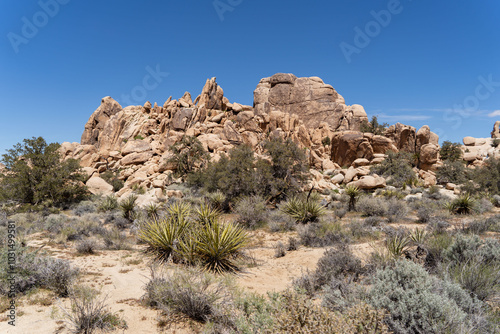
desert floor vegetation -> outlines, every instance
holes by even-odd
[[[49,209],[23,203],[4,202],[0,216],[1,243],[0,270],[0,290],[2,297],[14,293],[19,328],[24,332],[93,333],[101,332],[182,333],[499,333],[500,316],[500,211],[494,185],[482,192],[464,192],[452,197],[441,185],[425,189],[413,181],[414,174],[405,174],[411,164],[410,157],[394,155],[380,169],[380,173],[394,173],[393,185],[377,191],[366,191],[353,186],[343,186],[331,193],[318,192],[308,187],[304,171],[295,164],[304,158],[289,142],[269,141],[264,148],[270,152],[271,160],[257,160],[244,146],[218,162],[224,172],[210,164],[193,172],[183,167],[186,184],[180,179],[173,186],[186,192],[185,196],[139,206],[137,193],[120,198],[93,196]],[[16,253],[15,276],[11,281],[9,255]],[[6,315],[11,298],[1,297],[0,308]],[[204,172],[220,179],[202,182]],[[3,315],[0,331],[5,329],[7,317]],[[279,154],[285,154],[284,162],[278,159]]]

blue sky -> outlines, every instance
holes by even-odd
[[[93,0],[5,0],[0,3],[0,153],[25,138],[42,135],[48,142],[79,141],[86,122],[104,96],[112,96],[124,106],[129,102],[141,105],[147,100],[161,104],[171,95],[178,99],[187,90],[195,97],[200,93],[206,79],[215,76],[229,100],[252,105],[253,91],[260,79],[278,72],[293,73],[298,76],[319,76],[345,97],[346,104],[363,104],[369,116],[378,115],[380,121],[392,124],[398,121],[417,127],[427,124],[445,140],[460,141],[465,136],[488,137],[495,121],[500,119],[500,2],[496,0],[462,1],[441,0],[364,1],[358,0],[332,1],[190,0],[180,1],[148,0],[138,1],[116,0],[97,1]]]

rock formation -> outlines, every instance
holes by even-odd
[[[169,97],[162,106],[148,102],[141,106],[122,106],[110,97],[103,98],[100,105],[87,122],[80,143],[63,143],[60,150],[64,158],[77,158],[89,177],[87,184],[94,193],[109,194],[111,189],[99,175],[107,170],[119,171],[119,178],[125,181],[125,187],[116,194],[123,197],[131,192],[133,187],[147,188],[147,199],[183,195],[164,189],[171,183],[173,166],[167,160],[172,156],[168,149],[185,135],[196,136],[213,159],[217,159],[236,145],[245,144],[253,148],[257,154],[262,154],[260,143],[271,135],[292,140],[307,152],[313,177],[311,183],[318,189],[335,189],[338,183],[356,182],[359,187],[368,189],[385,186],[385,180],[377,175],[370,175],[370,166],[384,160],[386,151],[403,151],[420,154],[422,168],[428,170],[433,169],[438,161],[438,138],[426,125],[417,132],[415,128],[398,123],[388,128],[384,136],[359,132],[361,123],[369,119],[361,105],[346,106],[342,96],[318,77],[298,78],[291,74],[276,74],[269,78],[262,79],[254,92],[254,107],[230,102],[214,78],[207,80],[200,95],[193,100],[191,94],[187,91],[178,101]],[[345,172],[340,166],[352,167]],[[324,173],[314,171],[323,169]]]

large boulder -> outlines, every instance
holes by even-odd
[[[132,153],[130,154],[121,159],[121,164],[122,166],[135,165],[142,164],[149,160],[153,155],[154,154],[150,151],[146,151],[148,152]]]
[[[417,131],[416,136],[416,151],[418,152],[423,145],[427,144],[431,144],[438,145],[439,140],[439,136],[431,131],[428,125],[424,125]]]
[[[361,189],[369,189],[382,188],[386,186],[386,181],[384,178],[377,175],[365,175],[367,176],[362,176],[359,180],[349,183]]]
[[[95,195],[109,195],[113,193],[113,186],[109,184],[103,179],[97,176],[94,176],[87,180],[86,185],[91,193]]]
[[[373,149],[368,137],[364,136],[363,133],[355,131],[346,131],[342,132],[333,133],[331,140],[331,160],[342,166],[350,166],[357,158],[364,158],[370,160],[373,158]]]
[[[269,114],[274,110],[279,110],[290,115],[297,115],[307,128],[317,128],[321,122],[326,122],[334,131],[349,130],[359,130],[361,123],[368,120],[366,113],[363,107],[359,105],[347,106],[343,97],[330,85],[324,83],[323,80],[317,77],[311,77],[297,78],[294,74],[278,73],[271,77],[262,79],[254,92],[254,108],[257,115]]]
[[[420,165],[421,168],[426,170],[430,168],[430,166],[434,164],[438,161],[439,157],[439,146],[432,144],[424,144],[420,149],[420,153],[419,158],[421,166]]]
[[[394,124],[396,125],[392,125],[385,131],[385,136],[393,140],[397,149],[404,152],[415,153],[416,147],[416,130],[414,127],[406,125],[399,123]]]
[[[144,152],[152,150],[151,146],[147,141],[143,140],[130,140],[132,141],[127,141],[127,142],[123,148],[122,147],[121,154],[124,156],[133,153],[137,153]]]
[[[500,121],[496,121],[494,125],[493,130],[491,133],[491,138],[500,138]]]
[[[205,85],[200,96],[198,104],[199,106],[204,105],[206,109],[225,110],[225,106],[223,100],[224,95],[223,90],[220,86],[217,85],[215,76],[212,78],[207,80]]]
[[[97,143],[100,133],[109,119],[123,109],[120,104],[109,96],[108,96],[101,99],[101,104],[94,112],[89,119],[85,126],[85,129],[82,135],[81,140],[81,145],[93,145]]]

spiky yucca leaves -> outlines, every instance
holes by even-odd
[[[133,220],[134,219],[135,209],[135,204],[138,197],[135,195],[130,195],[119,203],[119,207],[122,212],[123,217],[129,220]]]
[[[166,219],[158,221],[159,220],[153,220],[146,223],[139,228],[138,238],[147,244],[148,246],[147,252],[153,254],[156,260],[162,263],[167,262],[170,257],[176,250],[177,244],[184,238],[187,229],[190,224],[188,220],[183,218],[179,219],[173,216],[171,216]]]
[[[227,197],[224,193],[219,190],[215,191],[217,192],[210,193],[207,195],[210,205],[216,209],[222,211],[224,207],[224,203],[226,202]]]
[[[460,196],[454,200],[450,203],[447,204],[446,207],[450,212],[458,214],[470,214],[473,210],[475,205],[475,201],[474,200],[469,194],[465,194]]]
[[[161,205],[155,203],[151,203],[147,205],[145,209],[147,214],[148,218],[158,220],[159,218],[159,214],[161,209]]]
[[[398,258],[402,256],[403,253],[409,245],[409,240],[406,236],[402,236],[396,235],[392,237],[391,237],[386,240],[386,247],[389,252],[394,258]]]
[[[205,269],[216,273],[231,272],[236,272],[239,268],[234,264],[233,260],[241,254],[241,250],[246,244],[248,240],[248,236],[244,229],[234,223],[230,222],[226,223],[217,220],[200,228],[197,234],[196,249],[198,256]]]
[[[118,206],[118,202],[115,196],[113,195],[108,195],[99,203],[98,207],[98,211],[101,212],[111,211],[117,208]]]
[[[199,208],[196,209],[196,215],[195,220],[203,225],[211,224],[215,220],[219,219],[222,214],[222,213],[219,209],[215,208],[208,204],[202,203]]]
[[[423,229],[416,228],[414,231],[410,232],[409,237],[414,243],[418,245],[422,245],[427,237],[427,232]]]
[[[308,200],[293,196],[288,199],[281,207],[280,210],[294,219],[298,222],[305,224],[309,222],[317,221],[319,217],[325,214],[325,209],[321,204],[314,200],[310,199]]]
[[[349,197],[348,208],[349,211],[354,211],[357,200],[361,194],[361,190],[356,186],[352,185],[348,185],[345,189],[345,192],[348,197]]]
[[[192,208],[190,204],[186,202],[182,201],[177,201],[168,206],[167,211],[168,215],[173,218],[179,220],[183,220],[187,219],[190,215],[192,211]]]

